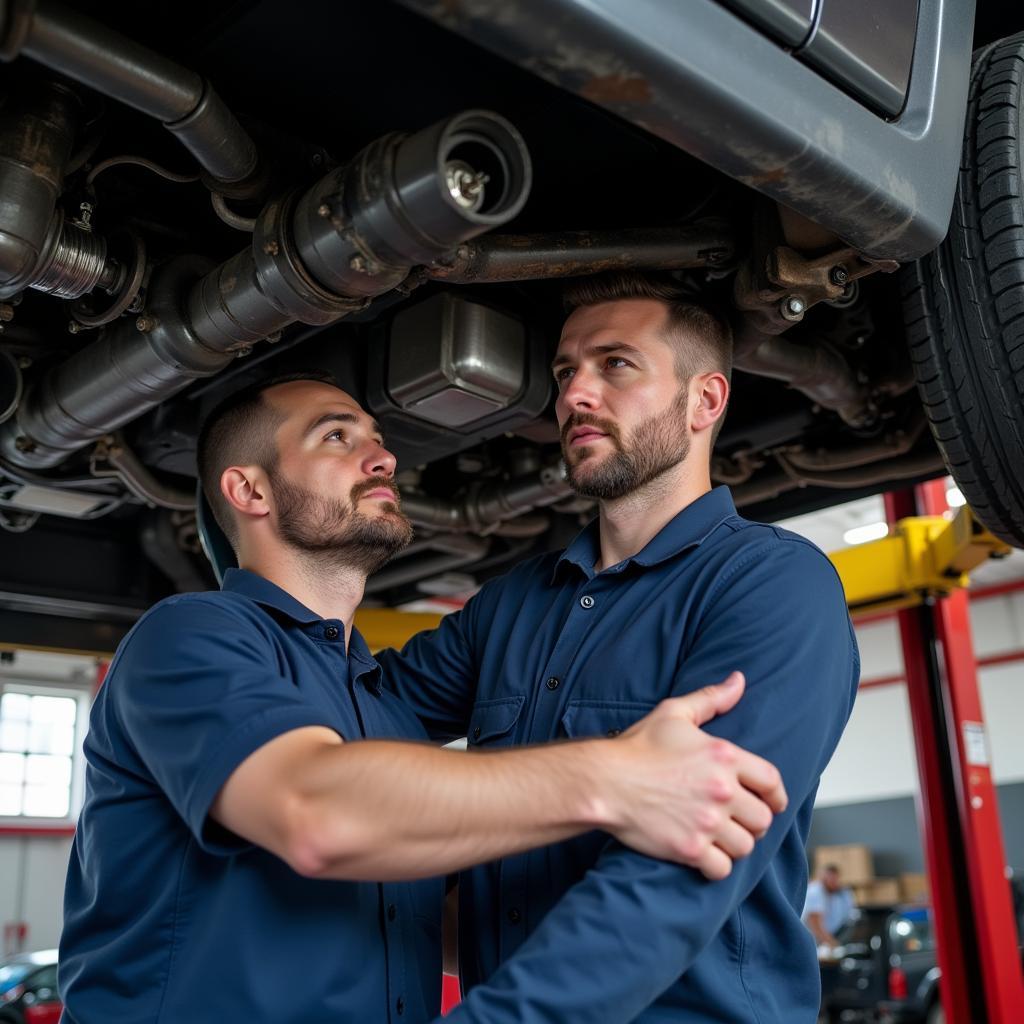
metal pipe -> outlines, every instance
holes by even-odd
[[[415,525],[455,533],[487,533],[497,525],[534,509],[553,504],[572,494],[572,487],[566,482],[564,464],[560,462],[507,483],[494,483],[470,490],[464,495],[453,500],[418,494],[405,494],[402,498],[402,510]]]
[[[490,541],[484,538],[450,535],[446,537],[429,538],[429,544],[440,552],[424,558],[402,559],[391,563],[368,579],[365,588],[365,593],[376,593],[470,565],[484,558],[490,550]]]
[[[6,5],[8,23],[0,25],[1,57],[6,61],[22,54],[158,120],[181,141],[215,182],[234,187],[257,177],[258,156],[255,144],[209,83],[196,73],[154,52],[101,23],[51,0],[39,0],[33,5]]]
[[[906,428],[893,431],[882,438],[847,446],[840,449],[826,449],[818,451],[795,450],[783,452],[786,462],[801,474],[853,469],[880,462],[905,454],[913,449],[926,429],[924,414],[918,413]]]
[[[524,205],[530,184],[530,160],[519,133],[501,117],[484,111],[471,111],[447,119],[411,136],[391,135],[368,146],[345,169],[330,172],[303,195],[296,193],[270,201],[258,218],[251,245],[213,270],[200,257],[183,257],[158,269],[150,285],[147,311],[136,322],[121,320],[34,385],[13,419],[0,426],[0,454],[14,464],[39,468],[57,465],[71,453],[109,433],[184,389],[193,380],[217,373],[253,345],[293,323],[326,324],[339,319],[401,282],[413,265],[437,259],[471,237],[511,219]],[[470,157],[488,169],[489,182],[468,200],[448,183],[454,163],[474,169]]]
[[[178,511],[194,511],[196,506],[196,496],[194,491],[182,491],[158,480],[128,447],[118,438],[108,444],[99,445],[94,461],[105,460],[114,469],[110,472],[98,471],[94,474],[100,477],[112,474],[120,478],[132,493],[152,507],[158,507]]]
[[[10,95],[0,114],[0,299],[11,297],[28,287],[44,273],[62,237],[63,214],[55,208],[63,185],[63,170],[71,153],[81,108],[78,99],[66,88],[54,82],[41,82]]]
[[[728,263],[734,252],[733,234],[725,224],[706,223],[663,228],[626,229],[611,231],[584,231],[555,234],[493,236],[460,246],[453,258],[426,268],[425,278],[455,283],[504,282],[596,274],[603,271],[634,269],[681,269]]]
[[[748,345],[734,356],[734,366],[738,369],[753,374],[780,380],[806,395],[822,407],[834,410],[848,423],[854,426],[865,426],[875,418],[876,412],[871,401],[869,388],[857,375],[841,355],[821,345],[800,345],[780,337],[757,332],[748,326],[745,336]],[[750,344],[756,333],[760,333],[760,342],[755,345]]]
[[[792,467],[788,470],[765,472],[745,483],[732,489],[732,496],[737,507],[773,499],[783,493],[808,485],[828,488],[851,489],[872,486],[886,482],[918,478],[941,469],[943,465],[941,457],[937,452],[923,455],[905,455],[874,467],[869,470],[853,469],[817,474],[805,474]]]

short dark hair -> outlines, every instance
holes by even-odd
[[[666,333],[675,350],[674,369],[680,380],[686,380],[694,374],[716,370],[731,380],[733,338],[728,321],[709,306],[692,302],[673,281],[634,271],[612,271],[573,280],[564,292],[563,298],[566,311],[627,299],[650,299],[662,302],[667,309]]]
[[[275,434],[284,417],[264,400],[265,391],[282,384],[303,381],[313,381],[338,386],[332,374],[319,370],[304,370],[278,375],[241,389],[224,398],[206,417],[200,431],[197,446],[197,468],[202,489],[216,521],[237,554],[239,539],[238,525],[231,507],[221,492],[220,479],[225,469],[231,465],[256,464],[269,473],[276,469],[278,458]]]
[[[733,354],[733,336],[728,320],[709,306],[692,302],[682,291],[677,282],[648,273],[633,271],[610,271],[573,280],[563,293],[563,302],[566,312],[603,303],[632,299],[652,299],[664,304],[667,311],[665,339],[674,349],[674,367],[677,378],[683,383],[698,373],[719,371],[731,382]],[[724,413],[715,424],[711,437],[713,444],[725,420]]]
[[[840,873],[840,869],[838,865],[831,863],[823,865],[823,873],[833,873],[839,875]]]

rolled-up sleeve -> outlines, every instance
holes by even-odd
[[[305,701],[280,671],[271,642],[244,616],[221,604],[195,597],[159,605],[138,624],[120,652],[110,695],[114,712],[139,759],[201,845],[210,852],[235,853],[243,844],[222,831],[205,829],[210,804],[236,767],[258,748],[284,732],[310,725],[329,725],[322,711]]]
[[[686,971],[756,887],[784,842],[793,843],[797,814],[812,803],[818,780],[849,716],[859,671],[857,652],[840,582],[832,566],[816,547],[780,535],[753,548],[716,583],[694,638],[676,674],[674,696],[723,680],[735,668],[745,672],[748,686],[737,707],[704,728],[772,761],[780,770],[790,798],[787,810],[778,816],[750,856],[736,861],[728,879],[710,883],[695,870],[646,857],[610,840],[592,869],[564,896],[519,949],[485,983],[474,988],[447,1019],[454,1024],[528,1022],[615,1024],[635,1019]],[[786,895],[791,901],[802,900],[802,889]]]

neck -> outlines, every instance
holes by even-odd
[[[711,489],[711,481],[706,459],[702,460],[701,469],[696,468],[691,458],[663,473],[635,491],[618,499],[601,501],[599,516],[601,560],[594,568],[598,571],[616,564],[638,553],[682,510]]]
[[[366,578],[365,572],[351,566],[332,564],[329,554],[296,552],[292,550],[275,549],[240,558],[240,565],[274,583],[321,617],[340,620],[344,623],[346,648],[349,644],[356,609],[362,600]]]

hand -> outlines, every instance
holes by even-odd
[[[771,763],[725,740],[713,737],[699,729],[702,724],[732,708],[741,698],[746,683],[742,674],[735,671],[723,682],[681,697],[664,700],[653,711],[611,742],[616,753],[611,794],[606,794],[610,824],[605,827],[619,840],[642,853],[694,867],[713,881],[729,876],[734,860],[749,854],[768,829],[775,814],[785,810],[788,800],[779,772]]]

